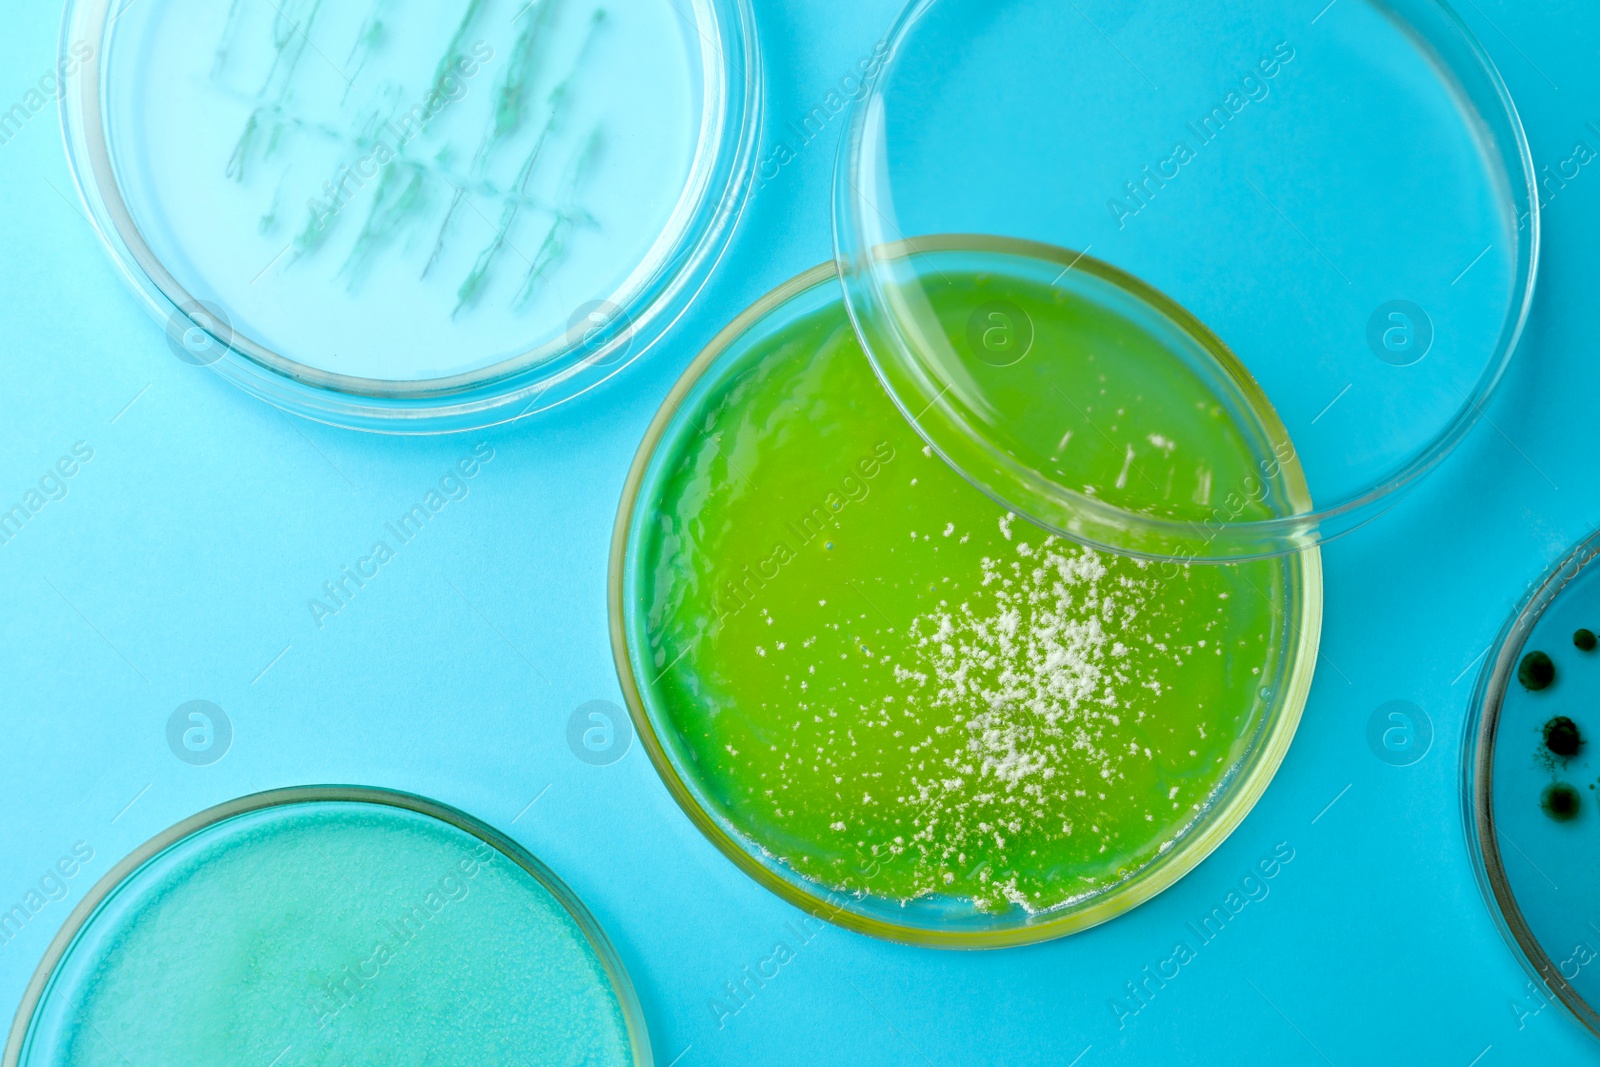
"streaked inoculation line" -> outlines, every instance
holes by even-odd
[[[266,0],[267,4],[272,8],[294,33],[298,34],[305,42],[320,57],[338,74],[348,87],[353,84],[351,77],[337,64],[332,61],[311,39],[298,23],[293,22],[282,10],[274,0]]]
[[[463,201],[497,236],[504,245],[509,248],[532,269],[534,262],[519,248],[509,238],[504,230],[487,216],[475,203],[468,192],[445,178],[446,183],[460,195]]]

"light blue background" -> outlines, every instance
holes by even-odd
[[[1591,166],[1549,203],[1539,297],[1527,340],[1485,419],[1443,469],[1376,524],[1328,547],[1323,659],[1296,743],[1264,799],[1229,841],[1179,885],[1120,920],[1066,940],[1021,950],[963,955],[902,948],[824,927],[800,947],[796,912],[735,872],[672,805],[638,747],[608,768],[580,763],[565,743],[567,716],[583,701],[620,698],[608,647],[604,593],[610,530],[623,479],[646,424],[678,373],[721,325],[767,289],[830,255],[828,191],[838,119],[757,195],[718,274],[668,341],[602,393],[537,421],[473,437],[403,440],[334,431],[285,416],[172,357],[161,332],[123,286],[76,203],[53,115],[45,111],[0,149],[0,504],[8,506],[80,439],[95,456],[0,554],[0,903],[7,908],[75,841],[89,841],[97,858],[0,953],[0,1004],[14,1006],[46,943],[91,882],[146,837],[197,810],[245,792],[312,781],[390,785],[425,793],[500,825],[559,870],[612,934],[638,986],[660,1064],[804,1064],[1422,1063],[1495,1065],[1600,1062],[1600,1049],[1554,1006],[1540,1008],[1492,923],[1469,872],[1456,789],[1461,724],[1480,655],[1528,584],[1600,518],[1595,313],[1600,267],[1600,172]],[[1600,145],[1600,13],[1577,0],[1467,0],[1462,11],[1494,55],[1520,104],[1539,165],[1567,159],[1576,140]],[[898,7],[895,1],[756,0],[767,60],[769,147],[870,50]],[[496,459],[322,631],[313,627],[305,602],[481,439],[493,443]],[[1295,849],[1265,900],[1253,903],[1120,1030],[1109,1002],[1179,939],[1280,841]],[[0,43],[0,106],[9,107],[53,63],[59,11],[49,2],[12,7]],[[182,764],[165,745],[168,715],[192,698],[220,703],[236,727],[231,752],[210,768]],[[1415,701],[1434,721],[1433,749],[1403,769],[1379,761],[1365,743],[1368,716],[1391,699]],[[783,940],[798,956],[721,1025],[709,1002]]]

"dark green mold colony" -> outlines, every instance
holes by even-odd
[[[1555,681],[1555,664],[1545,652],[1535,650],[1526,654],[1520,662],[1517,673],[1518,679],[1524,688],[1531,691],[1538,691],[1546,689]]]
[[[1572,786],[1565,783],[1554,783],[1545,789],[1541,798],[1541,807],[1547,816],[1558,822],[1567,822],[1576,818],[1579,810],[1579,794]]]
[[[1565,761],[1576,754],[1585,743],[1575,722],[1568,716],[1555,716],[1542,727],[1543,744],[1548,753]]]

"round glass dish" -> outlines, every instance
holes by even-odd
[[[715,338],[673,389],[646,435],[626,485],[611,550],[611,636],[619,677],[641,740],[674,798],[708,838],[754,880],[805,911],[859,932],[908,943],[967,949],[1013,945],[1069,934],[1117,915],[1168,887],[1223,841],[1261,795],[1288,747],[1308,692],[1321,625],[1321,570],[1317,549],[1233,565],[1156,564],[1060,540],[982,495],[926,448],[874,380],[843,308],[832,263],[801,275],[758,301]],[[952,275],[940,313],[965,318],[986,301],[980,269]],[[1048,344],[1084,321],[1072,305],[1036,320],[1039,342]],[[1273,491],[1291,494],[1299,476],[1291,458],[1274,474]],[[1249,412],[1258,426],[1273,421],[1268,409]],[[927,250],[974,249],[966,240]]]
[[[1544,995],[1563,1004],[1593,1035],[1600,1033],[1600,850],[1594,835],[1600,820],[1600,761],[1596,761],[1595,742],[1600,733],[1595,697],[1600,691],[1600,657],[1594,633],[1600,629],[1600,536],[1591,536],[1552,569],[1503,629],[1479,678],[1466,727],[1462,772],[1463,810],[1468,846],[1484,896],[1506,940]]]
[[[355,786],[285,788],[232,800],[188,818],[140,846],[95,885],[57,933],[23,997],[1,1062],[8,1067],[273,1062],[283,1066],[355,1063],[421,1063],[430,1049],[450,1048],[453,1062],[646,1065],[652,1061],[645,1025],[629,980],[607,938],[581,903],[543,864],[496,831],[455,809],[412,795]]]
[[[1515,349],[1532,299],[1539,235],[1534,167],[1515,108],[1484,50],[1445,4],[1431,0],[1345,0],[1337,4],[1083,0],[912,0],[888,36],[889,57],[854,110],[837,168],[834,240],[850,313],[879,377],[923,438],[980,489],[1053,530],[1084,542],[1151,558],[1244,559],[1294,550],[1367,522],[1446,455],[1472,426]],[[1155,357],[1089,338],[1045,350],[1007,288],[1042,282],[1145,321],[1144,294],[1154,291],[1214,330],[1277,412],[1309,486],[1308,500],[1260,500],[1192,454],[1182,426],[1112,425],[1114,415],[1163,405],[1163,382],[1196,374],[1221,386],[1217,402],[1228,407],[1240,382],[1221,368],[1201,369],[1197,349]],[[1107,275],[1016,251],[988,262],[996,297],[972,323],[942,320],[929,309],[963,251],[919,252],[907,242],[942,233],[1004,236],[1073,250],[1121,272],[1134,285],[1107,288]],[[1046,389],[1014,380],[1032,362],[1053,365]]]
[[[717,261],[748,196],[762,108],[759,54],[749,0],[464,0],[442,5],[253,0],[218,5],[200,0],[70,0],[61,48],[78,74],[62,105],[68,150],[79,190],[117,265],[163,323],[174,356],[211,370],[281,408],[331,424],[399,434],[486,427],[546,409],[591,389],[647,350],[682,313]]]

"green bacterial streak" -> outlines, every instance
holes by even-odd
[[[493,146],[520,129],[532,102],[533,83],[541,68],[538,62],[540,47],[547,39],[545,30],[559,9],[559,0],[543,0],[528,27],[519,35],[506,73],[498,89],[492,123],[492,133],[485,136],[476,161],[480,163],[486,159]]]
[[[376,44],[382,39],[384,31],[382,16],[384,9],[388,6],[389,0],[375,0],[358,33],[347,59],[347,64],[352,60],[356,60],[356,66],[348,81],[341,102],[347,100],[349,93],[360,76]]]
[[[423,167],[396,161],[383,169],[375,191],[372,206],[343,269],[352,290],[359,281],[372,254],[393,239],[405,218],[417,211],[427,202],[428,174]]]
[[[559,5],[557,0],[544,0],[536,13],[519,34],[506,73],[497,94],[497,105],[489,129],[482,137],[472,163],[472,178],[482,179],[494,149],[521,126],[528,104],[527,96],[541,64],[537,63],[539,46],[548,39],[545,30]],[[420,276],[426,278],[442,253],[449,232],[458,210],[467,195],[465,187],[457,187],[438,231],[433,248]]]
[[[577,191],[599,154],[603,138],[599,130],[590,135],[583,148],[573,160],[563,180],[561,193],[557,202],[557,214],[537,252],[514,302],[514,309],[521,310],[531,302],[546,271],[564,256],[572,229],[579,223],[594,224],[594,218],[576,205]]]
[[[255,143],[256,132],[259,126],[262,109],[257,108],[249,116],[232,152],[225,172],[228,177],[240,182],[245,180],[249,155]]]
[[[501,218],[494,237],[478,256],[471,271],[458,290],[458,302],[452,313],[452,318],[474,303],[481,293],[493,264],[503,246],[507,243],[506,235],[518,216],[522,204],[528,197],[528,185],[550,136],[560,128],[573,80],[582,69],[583,61],[605,19],[604,9],[598,9],[591,19],[587,34],[575,57],[569,74],[552,89],[548,97],[549,114],[545,125],[523,163],[502,210]]]
[[[879,387],[838,304],[772,329],[764,326],[663,448],[633,552],[635,671],[672,761],[735,832],[824,888],[902,901],[943,894],[985,912],[1049,910],[1111,889],[1196,829],[1256,739],[1293,662],[1290,569],[1281,561],[1189,566],[1153,563],[1087,550],[1006,513],[930,452]],[[959,321],[997,298],[1028,310],[1037,331],[1034,359],[1071,345],[1071,331],[1107,311],[1063,298],[1046,284],[950,270],[935,311]],[[1056,359],[1053,380],[1072,396],[1096,388],[1097,365]],[[1182,445],[1223,467],[1238,438],[1221,430]],[[1210,401],[1193,379],[1164,380],[1175,414]],[[1123,457],[1110,451],[1089,477],[1115,478]]]
[[[237,24],[237,20],[242,0],[231,0],[222,35],[214,55],[211,76],[213,80],[218,79],[226,66],[229,52]]]
[[[436,68],[430,85],[437,87],[464,56],[461,47],[474,22],[483,9],[485,0],[470,0],[458,26]]]
[[[263,116],[275,116],[267,131],[268,142],[262,156],[269,159],[280,143],[284,124],[280,117],[291,90],[293,76],[309,42],[309,35],[320,11],[322,0],[310,0],[310,10],[302,21],[295,19],[293,10],[279,10],[273,25],[274,60],[257,94],[260,104],[254,109],[231,154],[226,174],[237,181],[246,181],[251,156],[259,146],[258,139],[263,133]],[[293,9],[292,2],[284,5]]]
[[[268,210],[260,219],[258,223],[258,232],[264,235],[269,234],[276,228],[285,184],[284,180],[280,179],[274,190],[272,200]]]
[[[266,99],[275,81],[278,86],[274,101],[281,104],[289,93],[294,75],[310,43],[310,36],[322,7],[322,0],[310,0],[310,10],[303,19],[295,19],[293,11],[281,11],[274,24],[275,59],[259,92]]]
[[[344,185],[351,179],[351,167],[371,152],[380,142],[380,134],[400,113],[397,87],[392,87],[384,94],[389,98],[372,109],[358,125],[356,135],[347,143],[341,164],[334,172],[339,184],[330,179],[323,188],[329,200],[329,209],[325,214],[310,208],[306,224],[294,239],[294,260],[320,248],[334,231],[338,221],[344,214],[342,199],[345,195]],[[361,250],[354,247],[342,269],[346,269]],[[366,226],[371,226],[373,209],[370,209]]]

